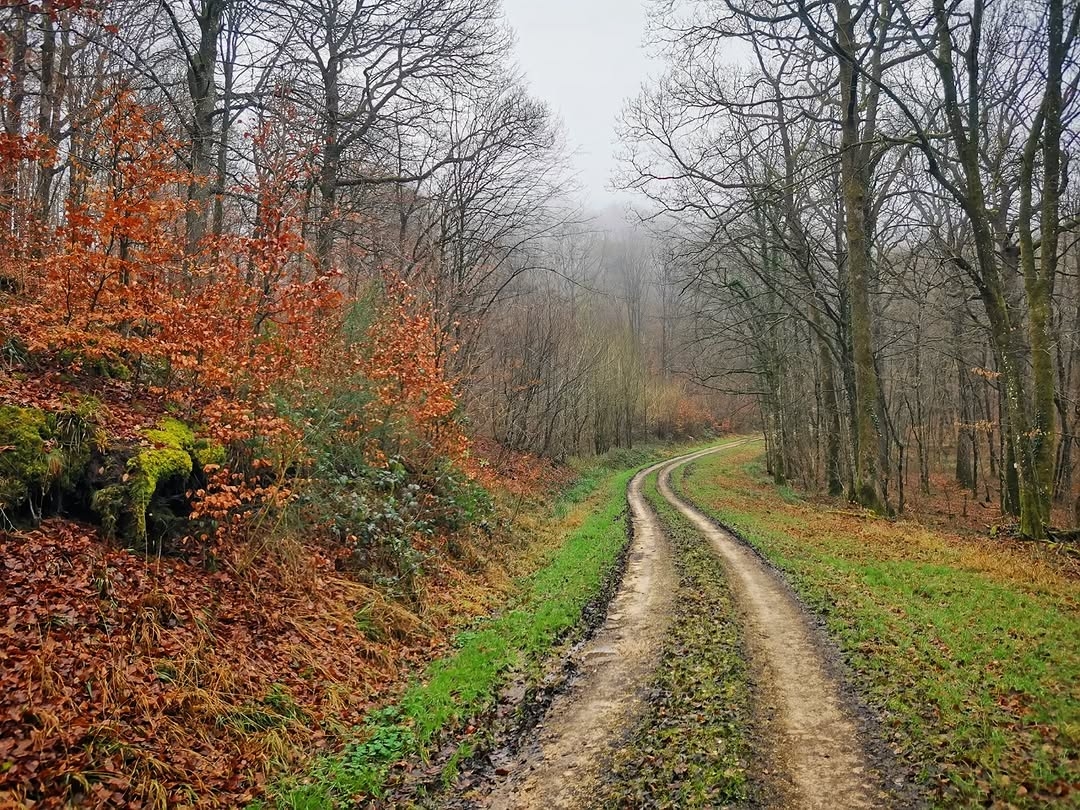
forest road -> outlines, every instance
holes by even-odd
[[[623,577],[604,624],[576,654],[579,674],[570,688],[555,698],[533,736],[509,769],[509,775],[483,802],[493,810],[568,809],[588,806],[592,789],[602,776],[605,763],[645,706],[647,684],[660,661],[661,642],[672,617],[672,606],[678,582],[670,547],[641,490],[647,475],[673,462],[667,459],[635,474],[626,490],[633,528],[633,538]],[[675,461],[692,460],[702,453],[681,456]]]
[[[692,459],[678,459],[662,468],[657,485],[664,498],[695,526],[721,559],[741,617],[743,641],[752,672],[755,717],[766,742],[755,747],[766,752],[770,774],[770,792],[778,792],[780,806],[802,810],[882,807],[891,804],[889,796],[880,789],[881,779],[868,760],[863,732],[853,710],[844,702],[841,684],[826,655],[820,632],[787,583],[752,550],[672,491],[670,475]]]
[[[643,494],[643,479],[658,469],[660,493],[695,525],[723,561],[743,621],[743,633],[754,681],[756,731],[764,732],[769,796],[779,808],[858,808],[882,806],[884,798],[866,784],[876,782],[863,753],[859,726],[843,704],[838,680],[832,676],[808,615],[780,577],[753,552],[671,491],[671,472],[707,454],[744,444],[745,439],[670,459],[642,470],[631,480],[627,494],[634,532],[625,574],[602,627],[576,654],[580,672],[570,688],[555,698],[530,741],[506,767],[507,775],[480,804],[493,810],[569,810],[588,807],[613,754],[646,708],[647,688],[660,661],[664,635],[671,622],[678,581],[671,548]]]
[[[602,627],[575,655],[579,673],[570,688],[555,698],[528,745],[524,746],[505,779],[482,803],[493,810],[569,809],[587,806],[589,794],[602,776],[606,762],[645,706],[645,690],[659,661],[663,636],[671,621],[673,601],[678,582],[669,545],[643,495],[642,483],[649,474],[676,461],[690,461],[706,450],[655,464],[637,473],[628,486],[627,497],[634,532],[624,575]]]

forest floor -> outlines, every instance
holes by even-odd
[[[147,561],[105,543],[80,524],[51,520],[33,532],[0,536],[8,552],[0,604],[12,616],[29,607],[34,619],[7,629],[4,672],[34,689],[34,716],[17,715],[21,686],[0,692],[0,806],[18,801],[31,773],[41,786],[40,806],[121,804],[134,795],[135,806],[209,805],[261,807],[585,808],[594,807],[1080,807],[1080,589],[1076,560],[1046,546],[868,515],[840,501],[797,493],[765,475],[760,441],[735,438],[658,463],[659,448],[621,452],[564,475],[539,499],[504,497],[506,527],[494,549],[475,549],[470,569],[434,571],[424,623],[396,607],[319,570],[308,593],[282,590],[273,554],[245,580],[220,573],[208,584],[183,560]],[[95,683],[84,695],[68,685]],[[258,584],[255,612],[246,596]]]
[[[628,490],[634,532],[625,575],[603,623],[591,637],[564,651],[559,668],[570,671],[539,708],[518,704],[534,723],[465,761],[441,792],[399,801],[396,806],[514,808],[785,806],[790,807],[1071,807],[1080,799],[1080,643],[1077,578],[1070,559],[1040,547],[871,517],[836,501],[803,497],[768,480],[762,468],[760,443],[739,441],[651,466],[632,478]]]

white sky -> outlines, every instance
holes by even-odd
[[[573,161],[590,208],[603,208],[617,198],[608,188],[615,165],[616,121],[625,100],[635,95],[649,74],[659,73],[659,65],[648,58],[643,48],[645,29],[645,3],[641,0],[503,0],[504,13],[517,34],[516,56],[534,95],[546,101],[563,122],[568,144],[574,152]]]

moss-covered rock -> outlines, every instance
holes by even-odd
[[[193,459],[188,451],[172,447],[145,449],[128,461],[128,469],[131,475],[128,486],[128,496],[130,512],[132,519],[132,539],[144,543],[147,538],[146,519],[149,506],[160,485],[170,479],[181,478],[185,480],[190,477],[193,470]]]
[[[35,408],[0,405],[0,507],[15,513],[29,503],[31,516],[38,517],[37,510],[48,495],[54,508],[59,508],[65,493],[73,492],[84,485],[87,467],[94,451],[102,451],[105,446],[105,435],[100,426],[100,403],[89,398],[78,402],[73,401],[57,412],[48,412]]]
[[[166,417],[160,421],[157,428],[144,431],[145,436],[159,446],[187,451],[199,469],[211,465],[222,465],[226,456],[224,447],[205,438],[197,438],[191,427],[173,417]]]
[[[110,450],[101,422],[101,404],[90,398],[70,403],[57,412],[49,413],[39,409],[0,405],[0,508],[12,519],[17,513],[37,520],[43,507],[60,512],[66,507],[85,510],[88,505],[108,535],[122,535],[133,544],[146,546],[148,510],[156,499],[157,534],[170,535],[186,513],[184,492],[193,474],[225,461],[224,447],[197,436],[191,427],[174,418],[163,418],[154,428],[143,431],[146,447],[119,446]],[[65,503],[65,494],[75,495]]]
[[[57,465],[57,458],[50,461],[49,454],[52,449],[49,444],[53,437],[47,414],[40,409],[1,405],[0,410],[0,508],[7,510],[20,508],[32,495],[41,496],[48,489],[51,476]]]
[[[154,446],[138,448],[126,461],[124,469],[125,482],[106,486],[98,490],[92,498],[91,507],[98,516],[105,531],[113,535],[122,533],[129,542],[146,546],[148,538],[148,513],[155,498],[168,484],[173,496],[197,472],[212,464],[222,464],[226,458],[224,448],[205,439],[196,438],[193,429],[182,421],[166,416],[153,428],[142,431],[144,436]]]

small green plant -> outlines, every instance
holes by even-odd
[[[353,617],[355,625],[359,631],[363,633],[369,640],[377,642],[385,640],[386,636],[385,628],[377,620],[374,615],[374,603],[368,603],[354,612]]]
[[[444,789],[450,789],[458,779],[461,765],[472,757],[476,750],[475,744],[471,741],[466,741],[458,745],[458,746],[442,770],[440,776],[440,781]]]

